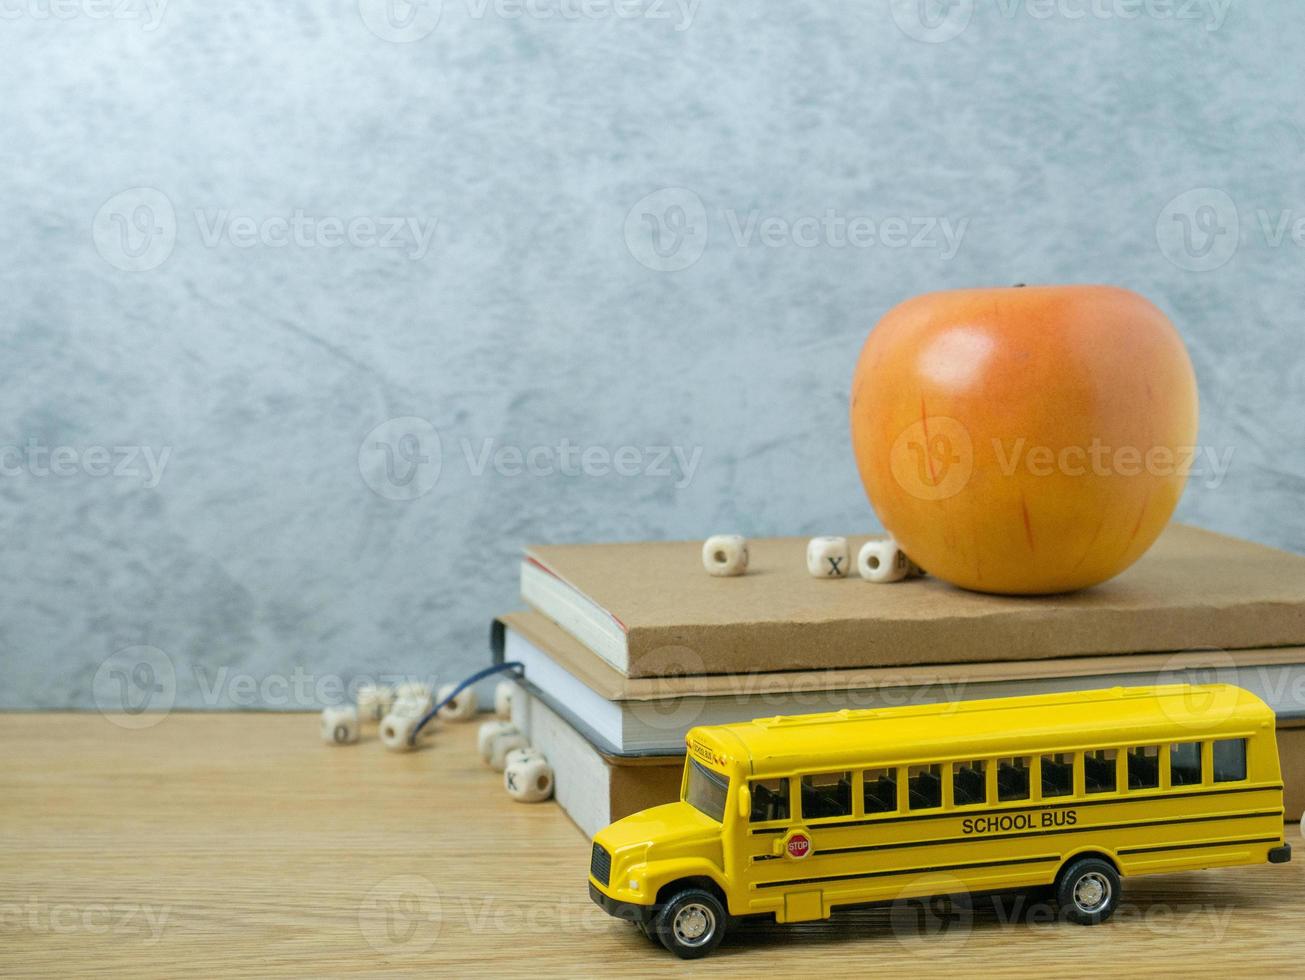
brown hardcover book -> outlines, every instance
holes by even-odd
[[[811,578],[805,569],[805,537],[751,540],[749,574],[735,578],[713,578],[702,571],[700,541],[538,546],[528,549],[521,570],[522,597],[625,677],[904,666],[1215,649],[1233,650],[1305,645],[1305,557],[1186,526],[1172,525],[1145,556],[1117,578],[1082,592],[1048,597],[1002,597],[966,592],[929,577],[888,585]],[[848,536],[853,555],[867,537]]]
[[[1299,821],[1305,808],[1305,718],[1284,719],[1279,717],[1277,732],[1281,770],[1283,774],[1285,818],[1291,822]]]
[[[509,659],[523,664],[523,685],[577,730],[600,751],[615,756],[663,756],[681,752],[688,729],[699,724],[725,724],[766,716],[995,698],[1112,687],[1182,683],[1229,683],[1245,688],[1263,699],[1277,714],[1280,726],[1305,723],[1305,647],[1282,647],[1227,651],[1196,651],[888,668],[863,668],[630,679],[597,658],[569,634],[536,611],[507,614],[496,620],[491,646],[496,661]]]
[[[1192,650],[1170,653],[1124,654],[1031,660],[995,660],[990,662],[699,675],[686,674],[630,679],[599,658],[566,631],[537,611],[522,611],[502,615],[496,622],[506,630],[517,633],[562,669],[606,701],[621,702],[720,697],[737,701],[755,696],[772,709],[785,707],[781,699],[786,694],[915,688],[930,688],[961,700],[969,687],[983,684],[1097,679],[1100,687],[1112,684],[1224,682],[1265,689],[1266,698],[1286,686],[1279,668],[1305,664],[1305,645],[1228,651]],[[506,656],[504,638],[496,637],[492,645],[497,658]],[[1305,726],[1305,702],[1290,708],[1302,714],[1301,723]],[[805,709],[828,710],[843,704]]]

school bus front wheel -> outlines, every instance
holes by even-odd
[[[607,827],[594,838],[589,879],[590,897],[611,914],[634,922],[678,956],[695,959],[715,949],[732,917],[767,915],[782,923],[827,918],[836,908],[934,897],[942,889],[975,893],[1052,887],[1066,920],[1090,925],[1108,920],[1120,901],[1122,879],[1139,875],[1291,860],[1284,836],[1282,787],[1272,711],[1252,693],[1227,685],[1171,685],[765,719],[690,730],[680,800],[631,815]]]
[[[718,897],[710,891],[700,888],[686,888],[675,892],[663,905],[652,920],[649,930],[668,950],[683,959],[701,958],[714,950],[724,936],[727,919],[726,909]]]

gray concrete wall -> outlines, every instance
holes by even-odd
[[[488,619],[515,604],[516,558],[526,542],[750,533],[813,533],[876,526],[854,473],[845,399],[855,356],[871,324],[908,294],[976,283],[1113,281],[1148,294],[1172,316],[1188,341],[1202,388],[1202,444],[1233,454],[1231,469],[1193,479],[1182,519],[1305,552],[1305,7],[1224,0],[771,4],[714,0],[428,0],[289,4],[13,0],[0,23],[0,707],[93,707],[112,670],[139,662],[171,673],[176,706],[303,705],[281,691],[325,678],[397,671],[451,678],[484,663]],[[847,223],[875,221],[873,241],[848,241]]]

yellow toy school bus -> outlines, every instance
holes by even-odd
[[[611,914],[629,920],[683,959],[706,955],[721,941],[729,916],[772,915],[780,922],[821,919],[837,907],[932,895],[939,890],[979,892],[1053,885],[1064,917],[1088,925],[1107,920],[1119,902],[1121,877],[1289,859],[1273,713],[1259,698],[1237,687],[1172,685],[762,719],[689,731],[681,800],[613,822],[594,838],[589,879],[590,897]]]

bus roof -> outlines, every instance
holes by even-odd
[[[1254,694],[1232,685],[1175,685],[1098,690],[889,708],[761,718],[750,722],[694,728],[687,739],[704,743],[758,775],[825,770],[937,759],[1013,755],[1043,750],[1196,739],[1233,731],[1247,732],[1274,723],[1273,711]]]

